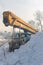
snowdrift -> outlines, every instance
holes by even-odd
[[[8,44],[6,44],[1,47],[0,48],[0,65],[43,65],[43,32],[39,32],[41,33],[38,33],[32,36],[30,40],[27,44],[23,45],[17,50],[16,50],[13,52],[8,52]]]

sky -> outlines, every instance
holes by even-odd
[[[3,11],[10,11],[14,13],[21,18],[26,21],[33,19],[34,19],[33,13],[36,13],[34,12],[38,10],[43,11],[43,0],[0,0],[0,31],[3,30],[9,30],[7,29],[11,30],[11,27],[6,27],[8,28],[5,27],[2,21],[3,21]]]

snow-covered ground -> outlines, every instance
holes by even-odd
[[[1,47],[0,48],[0,65],[43,65],[43,32],[39,32],[41,33],[38,33],[32,36],[29,42],[28,42],[24,45],[23,45],[18,49],[17,49],[13,52],[8,52],[8,43],[7,43]]]

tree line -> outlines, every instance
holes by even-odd
[[[38,10],[36,12],[35,10],[34,16],[34,20],[30,20],[29,22],[32,26],[36,27],[39,31],[42,31],[43,29],[43,23],[42,25],[43,21],[43,12]]]

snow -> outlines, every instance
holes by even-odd
[[[29,41],[24,45],[23,45],[18,49],[17,49],[13,52],[8,52],[8,43],[7,43],[4,45],[0,47],[0,65],[43,65],[43,32],[38,32],[37,34],[33,35],[32,36],[30,40],[31,41]]]

